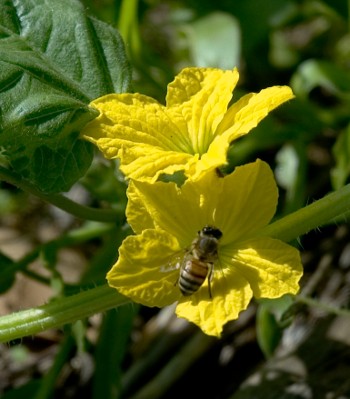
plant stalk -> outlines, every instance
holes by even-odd
[[[69,323],[89,317],[97,313],[106,311],[130,302],[130,300],[120,294],[114,289],[110,287],[106,284],[68,297],[59,298],[45,305],[35,308],[21,311],[0,317],[0,342],[8,342],[26,336],[33,335],[48,329],[57,328]]]
[[[259,235],[267,236],[279,239],[286,242],[289,242],[307,233],[312,230],[334,221],[336,218],[338,223],[343,215],[346,221],[347,214],[350,209],[350,183],[340,189],[331,193],[307,206],[296,211],[274,222],[260,230]]]

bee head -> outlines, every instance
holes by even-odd
[[[212,226],[206,225],[199,233],[199,235],[205,235],[203,236],[213,237],[217,239],[220,239],[222,236],[222,231],[217,228]]]

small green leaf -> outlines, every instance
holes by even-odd
[[[307,159],[306,152],[306,147],[304,142],[300,140],[293,143],[286,144],[276,153],[276,166],[275,173],[276,179],[279,185],[286,190],[286,195],[283,213],[289,213],[300,208],[305,205],[306,172]]]
[[[280,341],[282,334],[281,329],[276,321],[274,316],[270,312],[268,308],[263,304],[261,304],[258,309],[257,316],[257,337],[260,348],[264,354],[266,358],[271,357],[278,344]]]
[[[335,166],[331,170],[331,179],[332,185],[335,190],[339,189],[344,186],[350,174],[350,125],[348,125],[347,129],[338,136],[337,140],[332,149],[332,151],[335,161]]]
[[[284,316],[293,304],[293,298],[289,295],[285,295],[280,298],[274,299],[261,299],[259,305],[257,313],[256,330],[257,328],[257,337],[259,345],[264,354],[267,358],[271,357],[274,351],[281,340],[283,329],[290,321],[290,319],[284,319]]]
[[[239,64],[241,53],[241,35],[238,21],[231,14],[220,12],[214,12],[204,17],[185,27],[185,33],[187,35],[192,61],[195,65],[199,66],[216,67],[224,69],[231,69]]]
[[[1,253],[0,254],[0,293],[2,293],[6,291],[11,288],[15,280],[15,276],[16,270],[13,269],[12,264],[13,266],[13,261],[5,255]]]
[[[298,173],[298,168],[299,162],[298,155],[294,147],[289,144],[285,144],[279,151],[276,156],[277,165],[275,171],[276,179],[280,186],[287,190],[292,190],[293,186]]]
[[[123,43],[118,32],[111,27],[88,16],[82,4],[76,0],[52,0],[48,2],[44,0],[25,0],[16,3],[0,0],[0,144],[13,169],[23,177],[46,193],[66,191],[84,174],[91,163],[93,155],[93,146],[79,139],[79,132],[86,123],[96,117],[97,113],[87,105],[92,99],[111,92],[122,92],[130,89],[130,70],[126,58]]]
[[[350,92],[350,74],[341,69],[333,63],[321,60],[314,60],[310,59],[302,63],[292,78],[291,83],[293,90],[297,97],[304,99],[308,97],[311,91],[317,87],[319,87],[325,90],[329,93],[341,99],[350,100],[349,90]]]

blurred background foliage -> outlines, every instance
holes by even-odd
[[[88,12],[117,28],[122,35],[133,72],[133,90],[164,101],[167,85],[178,71],[185,66],[238,67],[241,77],[233,98],[274,85],[291,85],[297,98],[276,110],[251,133],[232,147],[226,172],[241,164],[259,157],[269,162],[275,173],[280,189],[279,218],[349,183],[350,167],[350,34],[349,2],[342,0],[269,0],[262,2],[250,0],[138,0],[83,0]],[[174,317],[172,307],[161,310],[126,306],[54,332],[48,332],[0,348],[0,392],[3,398],[72,398],[82,394],[87,398],[129,398],[138,399],[211,397],[220,399],[265,398],[350,398],[350,363],[349,318],[331,315],[317,309],[296,306],[291,298],[252,304],[237,321],[229,323],[221,340],[205,336],[193,326]],[[5,273],[0,285],[3,294],[1,308],[3,312],[40,304],[42,299],[77,291],[82,287],[103,281],[106,272],[116,259],[118,246],[129,231],[127,227],[91,227],[3,183],[0,192],[0,212],[2,225],[0,230],[1,264]],[[350,279],[350,262],[349,229],[345,218],[299,239],[305,270],[301,293],[340,307],[349,307]],[[70,197],[95,206],[125,207],[125,185],[115,162],[107,162],[97,157],[88,173],[69,193]],[[39,255],[45,273],[26,267]],[[13,253],[24,255],[13,268]],[[19,270],[23,279],[10,291]],[[28,278],[36,281],[36,286],[28,288],[25,282]],[[72,237],[69,232],[73,227],[79,232]],[[40,291],[37,304],[34,296]]]

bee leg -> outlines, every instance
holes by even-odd
[[[213,265],[214,264],[210,263],[208,277],[208,284],[209,298],[212,299],[211,282],[211,281],[213,277]]]

